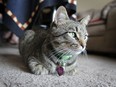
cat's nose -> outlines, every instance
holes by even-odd
[[[81,43],[80,46],[81,44],[82,48],[84,48],[84,44]]]
[[[85,44],[83,40],[80,40],[79,42],[81,47],[84,48],[85,46]]]

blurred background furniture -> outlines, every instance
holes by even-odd
[[[107,53],[116,54],[116,0],[113,1],[104,6],[104,8],[100,10],[91,9],[85,12],[81,13],[78,14],[78,18],[82,18],[84,16],[89,14],[91,17],[90,23],[89,24],[87,28],[88,34],[89,32],[89,37],[87,45],[87,50],[93,52],[98,52]]]

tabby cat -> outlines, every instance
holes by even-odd
[[[20,39],[19,48],[20,53],[29,67],[32,72],[33,73],[38,75],[45,74],[55,74],[62,75],[68,73],[72,74],[75,73],[77,65],[77,57],[80,53],[84,51],[86,47],[86,43],[88,38],[88,34],[86,30],[86,25],[88,24],[90,17],[88,16],[77,22],[69,19],[66,10],[63,6],[60,6],[56,12],[53,23],[51,25],[50,29],[39,29],[27,30],[25,33],[24,37],[23,37]]]

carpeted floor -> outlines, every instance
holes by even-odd
[[[85,58],[85,56],[80,56],[78,59],[78,64],[77,71],[78,69],[78,74],[73,76],[61,76],[45,75],[34,75],[30,73],[27,67],[25,67],[24,63],[19,55],[18,50],[17,48],[13,48],[5,47],[7,48],[1,47],[0,48],[0,87],[116,87],[116,61],[112,60],[109,59],[111,58],[106,58],[101,56],[89,55],[88,54],[88,58]]]

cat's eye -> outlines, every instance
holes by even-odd
[[[76,33],[74,32],[70,32],[68,33],[70,37],[75,38],[77,37]]]

